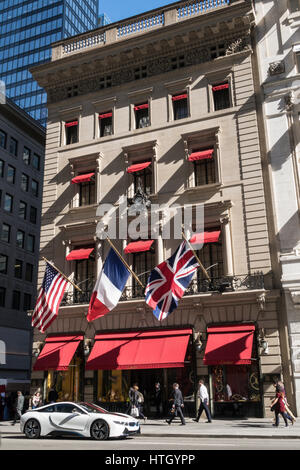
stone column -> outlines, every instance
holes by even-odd
[[[228,215],[220,219],[221,224],[222,240],[223,260],[224,272],[224,276],[233,276],[234,272],[233,265],[232,242],[231,237],[230,222],[230,218]]]

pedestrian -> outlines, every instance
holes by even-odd
[[[154,396],[154,401],[156,409],[156,416],[159,418],[161,415],[162,394],[162,392],[161,387],[159,382],[157,382],[155,383]]]
[[[29,405],[32,410],[37,408],[41,406],[42,404],[42,396],[40,392],[40,389],[37,389],[35,393],[31,397]]]
[[[138,387],[136,382],[130,389],[129,392],[129,406],[127,412],[129,414],[134,417],[138,417],[139,410],[138,409],[138,395],[136,387]]]
[[[12,424],[15,425],[17,421],[19,421],[23,411],[24,403],[24,397],[21,391],[18,391],[17,394],[17,398],[15,402],[14,416],[14,420]]]
[[[147,418],[143,413],[144,400],[144,396],[143,395],[139,390],[139,388],[137,384],[134,387],[134,388],[137,393],[137,401],[136,405],[138,409],[139,414],[138,417],[144,419],[144,422],[146,422]]]
[[[58,394],[55,388],[53,387],[55,386],[52,386],[49,392],[48,397],[48,402],[50,403],[54,403],[56,402],[58,398]]]
[[[287,415],[285,405],[285,394],[283,384],[278,382],[273,384],[275,388],[276,392],[275,398],[273,400],[271,404],[271,411],[275,411],[275,424],[272,425],[278,428],[279,424],[279,414],[281,415],[285,423],[285,427],[288,427],[288,418],[293,424],[293,420],[291,416]]]
[[[179,415],[181,421],[181,425],[186,425],[185,420],[183,414],[184,403],[182,393],[179,388],[179,384],[174,382],[173,386],[172,399],[171,399],[173,402],[171,410],[171,416],[169,420],[165,421],[170,425],[173,420],[175,416]]]
[[[198,412],[196,419],[194,419],[194,421],[199,422],[201,415],[204,409],[207,419],[206,423],[212,423],[212,421],[210,411],[208,406],[209,404],[209,395],[207,389],[207,388],[204,384],[204,380],[200,379],[199,382],[198,392],[198,396],[200,399],[200,404]]]

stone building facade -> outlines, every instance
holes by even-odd
[[[273,392],[272,380],[282,375],[283,358],[280,347],[280,295],[273,278],[254,84],[254,68],[251,35],[254,19],[251,2],[239,0],[207,2],[179,2],[53,45],[52,63],[33,69],[34,78],[47,90],[49,111],[41,240],[41,254],[74,279],[84,291],[81,295],[70,289],[63,300],[58,316],[44,335],[35,330],[34,351],[38,357],[32,371],[32,387],[43,386],[45,397],[51,385],[57,386],[60,397],[98,401],[111,409],[126,409],[128,386],[137,381],[146,393],[146,412],[154,412],[150,396],[156,380],[161,382],[166,400],[174,381],[180,382],[184,393],[187,413],[194,415],[197,378],[204,377],[210,388],[211,406],[215,416],[232,414],[262,416],[267,412]],[[96,236],[101,219],[98,207],[110,203],[117,209],[121,195],[131,204],[140,190],[152,204],[196,207],[204,204],[204,247],[198,253],[209,273],[210,283],[198,272],[176,310],[162,322],[158,322],[144,301],[143,292],[131,278],[119,304],[113,311],[91,323],[86,321],[89,300],[95,280],[109,249],[109,244]],[[116,236],[115,245],[145,284],[148,272],[160,262],[170,257],[181,241],[162,237],[163,222],[151,246],[145,252],[132,240]],[[139,368],[133,358],[126,366],[118,364],[128,352],[126,343],[142,347],[149,336],[153,342],[152,355],[162,336],[168,347],[174,349],[174,363],[164,361],[164,357],[154,364],[149,356]],[[70,365],[46,365],[44,352],[55,342],[63,348],[62,342],[73,342],[75,356],[69,358]],[[221,341],[219,355],[210,358],[217,336]],[[179,335],[185,346],[177,351],[173,343]],[[39,285],[44,275],[45,263],[40,262]],[[113,340],[118,353],[112,358]]]

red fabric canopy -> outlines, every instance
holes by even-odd
[[[95,173],[88,173],[90,174],[79,175],[73,178],[72,181],[73,184],[77,183],[78,184],[88,182],[92,180],[92,179],[95,175]]]
[[[203,361],[205,365],[233,364],[234,365],[251,364],[251,357],[253,342],[253,337],[255,329],[255,324],[241,324],[239,325],[233,325],[210,327],[207,328],[208,337]]]
[[[76,126],[78,125],[78,121],[76,120],[77,121],[67,122],[65,123],[65,127],[71,127]]]
[[[188,160],[190,161],[194,161],[213,158],[213,155],[214,149],[206,149],[208,150],[204,150],[191,153]]]
[[[172,100],[175,101],[186,99],[187,99],[188,96],[186,92],[185,94],[176,95],[172,96]]]
[[[73,250],[67,255],[66,259],[69,261],[77,260],[81,260],[88,259],[92,252],[93,252],[94,248],[82,248],[80,249]]]
[[[58,370],[62,371],[67,370],[72,359],[81,340],[83,340],[83,336],[79,335],[75,336],[71,335],[62,336],[50,337],[46,338],[45,346],[38,357],[34,365],[33,370],[37,371],[48,370]]]
[[[164,330],[140,332],[105,334],[96,335],[96,341],[87,362],[86,369],[91,370],[139,369],[175,368],[179,367],[183,367],[190,335],[192,334],[192,329],[185,329],[183,330]]]
[[[190,240],[190,244],[199,244],[214,243],[218,242],[220,237],[221,231],[214,231],[210,232],[206,232],[195,234]]]
[[[151,165],[151,161],[149,162],[145,162],[131,165],[131,166],[127,168],[127,172],[130,173],[138,172],[143,170]]]
[[[147,103],[143,104],[134,106],[134,110],[136,111],[138,110],[147,109],[149,108],[149,104]]]
[[[227,83],[223,84],[222,84],[214,86],[212,88],[213,91],[219,91],[224,89],[228,89],[229,88],[229,84]]]
[[[138,241],[129,243],[125,248],[124,251],[124,253],[135,253],[140,252],[149,251],[154,241],[155,240],[140,240]]]
[[[99,114],[99,118],[102,119],[103,119],[107,118],[112,117],[112,112],[107,112],[109,113]]]
[[[0,385],[0,393],[4,393],[6,389],[6,386],[4,385]]]

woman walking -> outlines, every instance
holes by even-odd
[[[280,381],[278,383],[274,385],[276,389],[276,395],[271,404],[271,408],[275,413],[275,424],[272,426],[278,427],[279,425],[279,414],[281,415],[285,423],[285,427],[288,427],[288,418],[292,423],[293,425],[294,421],[292,417],[286,413],[285,397],[285,393],[283,385]]]
[[[42,404],[42,396],[40,392],[40,389],[38,389],[32,396],[30,400],[30,405],[31,409],[35,409],[41,406]]]

